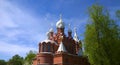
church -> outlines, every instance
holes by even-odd
[[[40,42],[39,45],[39,49],[38,53],[37,53],[35,58],[33,60],[33,65],[90,65],[86,56],[85,58],[83,55],[82,47],[81,46],[81,42],[78,37],[76,30],[75,28],[74,33],[74,37],[72,37],[72,31],[70,27],[70,24],[68,28],[68,33],[66,36],[64,30],[65,29],[65,25],[61,17],[60,18],[56,24],[56,26],[57,32],[54,32],[52,28],[48,31],[47,36],[48,38],[47,39]]]

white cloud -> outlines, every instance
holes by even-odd
[[[3,53],[10,56],[9,58],[8,56],[8,59],[15,54],[19,54],[23,56],[25,56],[26,53],[30,51],[28,50],[39,50],[37,49],[36,49],[38,45],[37,46],[38,42],[39,42],[45,39],[46,37],[46,33],[48,29],[52,26],[53,27],[55,27],[55,21],[56,23],[59,18],[56,18],[56,16],[49,14],[47,14],[43,16],[39,16],[39,18],[35,16],[34,16],[25,9],[23,8],[24,9],[18,8],[20,7],[16,5],[11,2],[10,2],[6,0],[0,0],[0,53]],[[82,27],[83,26],[79,26],[85,23],[83,22],[87,19],[79,21],[79,19],[75,18],[77,19],[64,19],[63,17],[63,19],[65,23],[69,23],[69,21],[72,25],[72,30],[74,26],[78,27]]]
[[[33,36],[37,36],[41,34],[43,29],[42,27],[45,27],[45,24],[42,22],[45,21],[45,18],[42,17],[38,19],[30,14],[31,13],[27,13],[30,11],[26,12],[28,11],[25,11],[25,9],[21,9],[17,6],[10,2],[5,0],[0,0],[0,15],[1,13],[0,18],[0,32],[1,30],[0,35],[1,35],[7,38],[8,40],[8,38],[11,39],[11,38],[15,39],[21,36],[25,35],[29,38],[36,38]]]
[[[43,30],[45,30],[41,27],[48,27],[43,25],[46,25],[42,22],[46,20],[45,19],[44,17],[39,18],[35,18],[37,17],[31,15],[29,12],[19,8],[19,7],[10,2],[6,0],[0,0],[0,53],[4,53],[4,54],[9,56],[8,59],[12,56],[16,54],[18,54],[24,56],[25,56],[28,51],[29,53],[29,50],[35,50],[37,51],[36,47],[37,48],[38,48],[37,46],[38,42],[44,39],[45,39],[45,34]]]
[[[0,59],[3,59],[8,61],[10,58],[16,54],[18,54],[23,57],[25,57],[27,53],[31,50],[36,51],[38,51],[38,49],[31,46],[30,48],[30,46],[20,45],[11,44],[4,42],[0,41],[0,52],[1,56]]]
[[[38,51],[37,50],[37,48],[25,46],[26,45],[19,45],[11,44],[4,42],[0,41],[1,45],[0,43],[0,52],[3,53],[10,55],[19,54],[24,55],[30,50]]]

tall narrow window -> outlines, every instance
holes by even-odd
[[[48,52],[52,51],[51,50],[50,46],[51,48],[51,46],[49,42],[47,48],[48,46]]]
[[[46,50],[46,43],[44,41],[42,47],[43,52],[47,51]]]
[[[44,52],[48,51],[47,50],[46,47],[47,49],[47,44],[45,42],[44,44]]]

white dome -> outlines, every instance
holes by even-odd
[[[63,23],[62,18],[60,18],[60,20],[56,23],[56,27],[59,28],[64,28],[64,21]]]
[[[54,32],[53,29],[54,28],[50,28],[49,32]]]

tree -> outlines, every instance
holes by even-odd
[[[21,57],[17,54],[13,56],[12,59],[11,58],[8,62],[8,65],[23,65],[23,61],[24,61],[23,57]]]
[[[119,19],[120,17],[120,10],[117,10],[116,13],[116,15]]]
[[[92,5],[92,7],[90,7],[88,11],[89,11],[89,15],[90,19],[89,23],[86,25],[85,38],[85,53],[88,57],[89,60],[92,65],[119,65],[120,58],[119,54],[120,56],[120,54],[119,50],[120,52],[119,45],[120,47],[119,41],[120,43],[119,35],[120,35],[118,31],[118,29],[119,31],[118,26],[114,20],[110,19],[110,15],[109,15],[108,11],[101,6],[94,4],[96,5]]]
[[[0,60],[0,65],[7,65],[7,62],[4,60]]]
[[[120,10],[117,10],[116,13],[116,18],[117,16],[116,21],[118,22],[119,26],[119,34],[120,34]],[[119,35],[119,39],[120,39],[120,35]]]
[[[25,58],[25,60],[24,65],[32,65],[32,60],[35,58],[36,54],[35,52],[31,51],[29,51],[29,52]]]

